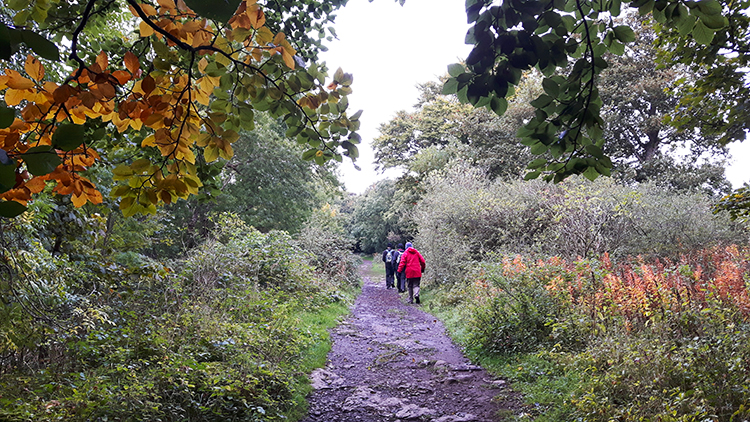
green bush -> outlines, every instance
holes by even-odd
[[[168,267],[148,261],[135,272],[120,268],[123,276],[115,280],[104,274],[95,283],[111,287],[94,295],[73,295],[66,277],[58,285],[63,299],[76,321],[59,332],[37,321],[17,305],[0,307],[9,320],[0,324],[0,342],[13,342],[0,373],[0,421],[102,421],[106,420],[219,421],[235,420],[252,421],[286,420],[301,415],[308,381],[300,375],[311,371],[309,353],[324,354],[325,331],[313,324],[333,324],[334,318],[319,322],[307,316],[332,307],[334,315],[347,310],[338,303],[352,296],[350,284],[326,278],[310,264],[311,254],[284,232],[260,233],[229,214],[218,219],[215,237],[189,253],[187,258]],[[88,274],[86,267],[74,272],[61,272],[51,268],[49,274]],[[75,265],[62,260],[59,265]]]

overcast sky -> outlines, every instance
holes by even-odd
[[[463,43],[468,27],[463,0],[407,0],[402,8],[395,0],[351,0],[338,12],[335,27],[339,39],[328,43],[329,51],[321,56],[327,63],[331,74],[339,67],[354,76],[353,94],[349,96],[351,113],[363,109],[360,133],[363,139],[357,164],[363,169],[358,172],[346,158],[341,168],[342,178],[349,192],[361,193],[374,182],[386,177],[396,178],[399,174],[394,172],[383,175],[375,172],[373,162],[374,154],[370,147],[371,140],[378,136],[378,125],[388,122],[400,110],[411,111],[418,97],[417,84],[433,80],[447,72],[448,64],[458,62],[468,55],[471,47]],[[750,164],[743,157],[750,157],[750,142],[733,146],[734,163],[727,171],[727,176],[736,188],[750,180]]]

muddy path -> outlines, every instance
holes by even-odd
[[[385,289],[385,280],[370,278],[370,261],[365,261],[361,269],[364,281],[362,292],[352,307],[352,313],[347,320],[331,331],[333,343],[326,367],[316,370],[311,376],[314,390],[309,397],[310,411],[304,422],[353,421],[391,421],[428,420],[442,422],[477,421],[501,421],[521,410],[520,398],[511,391],[503,380],[496,380],[480,367],[471,364],[447,335],[441,322],[415,305],[407,305],[408,294],[400,294],[394,289]]]

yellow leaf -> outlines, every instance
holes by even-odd
[[[141,21],[139,25],[140,33],[141,37],[148,37],[154,34],[154,31],[152,27],[148,25],[145,21]]]
[[[221,136],[223,140],[229,143],[231,143],[235,142],[239,139],[240,135],[235,131],[231,130],[227,130],[223,132],[222,136]]]
[[[85,194],[77,195],[73,194],[71,197],[71,201],[76,208],[79,208],[86,204],[87,200],[87,198]]]
[[[215,144],[211,144],[204,149],[204,157],[207,163],[208,162],[212,162],[218,159],[219,155],[219,150],[216,146]]]
[[[32,79],[40,81],[44,78],[45,72],[44,68],[42,64],[39,60],[32,56],[28,54],[24,67],[26,72],[30,75]]]
[[[31,91],[27,90],[12,89],[8,88],[5,93],[5,99],[6,105],[11,106],[19,105],[22,101],[27,99],[27,96],[31,94]]]
[[[256,41],[258,45],[263,46],[273,41],[274,35],[268,27],[265,26],[257,30],[256,37]]]
[[[6,73],[8,77],[7,81],[5,83],[9,88],[18,89],[32,89],[35,85],[33,81],[29,79],[24,77],[18,72],[10,69],[6,69]]]
[[[167,9],[170,10],[176,9],[176,6],[174,1],[170,0],[157,0],[158,4],[162,7]]]
[[[150,135],[143,140],[141,145],[142,147],[151,146],[156,146],[155,138],[154,134]]]
[[[196,140],[196,144],[200,147],[204,147],[208,145],[211,140],[212,136],[210,134],[206,133],[202,133],[200,134],[199,134]]]

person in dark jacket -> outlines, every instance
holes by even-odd
[[[418,305],[420,302],[419,296],[420,290],[420,285],[422,273],[425,269],[425,260],[421,254],[414,248],[411,242],[406,242],[406,249],[401,258],[398,269],[399,272],[403,271],[405,273],[409,294],[409,304],[413,303],[415,300]]]
[[[404,244],[397,244],[397,254],[394,266],[396,273],[395,275],[397,288],[399,293],[402,293],[406,291],[406,279],[405,275],[403,271],[398,271],[398,267],[400,263],[401,258],[403,257],[404,249]]]
[[[395,273],[393,263],[395,261],[395,257],[396,252],[393,248],[393,244],[389,243],[386,250],[382,253],[382,259],[385,265],[386,277],[386,288],[390,289],[394,287],[394,277]]]

